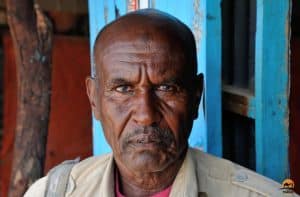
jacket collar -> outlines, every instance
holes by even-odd
[[[176,177],[171,190],[170,197],[180,196],[185,197],[191,197],[198,196],[199,191],[198,190],[198,185],[197,174],[196,170],[192,157],[190,149],[188,149],[185,159]]]
[[[198,183],[196,167],[194,164],[191,149],[188,149],[185,159],[175,179],[171,190],[170,197],[174,197],[178,196],[183,197],[205,196],[207,195],[203,192],[198,191]],[[101,185],[99,189],[101,195],[99,196],[114,197],[115,191],[115,180],[114,176],[115,166],[114,161],[112,156],[111,156],[108,164],[106,167],[105,172],[103,176],[103,180]]]
[[[112,154],[110,158],[109,157],[108,166],[107,164],[105,171],[104,169],[103,179],[99,189],[100,193],[99,197],[100,196],[111,197],[115,197],[115,180],[114,172],[115,166]]]

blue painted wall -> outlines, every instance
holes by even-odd
[[[289,85],[289,35],[290,13],[290,1],[285,1],[257,0],[257,22],[255,60],[255,110],[256,160],[256,170],[260,173],[272,178],[280,182],[289,177],[288,150],[289,133],[288,126],[288,107]]]
[[[221,98],[222,86],[222,75],[221,77],[222,63],[221,61],[222,57],[222,27],[221,20],[222,22],[221,13],[221,0],[207,0],[206,13],[207,26],[206,41],[206,51],[207,55],[206,64],[206,107],[207,105],[206,114],[207,130],[208,152],[214,154],[218,156],[222,156],[222,112],[221,107],[222,102]]]

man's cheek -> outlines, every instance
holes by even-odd
[[[117,102],[112,102],[110,99],[109,101],[103,102],[103,104],[102,109],[106,109],[104,110],[102,110],[103,115],[103,119],[106,124],[108,124],[112,131],[110,132],[113,132],[117,134],[117,136],[121,135],[122,130],[123,130],[126,125],[127,121],[129,120],[130,110],[130,109],[126,103],[121,104]]]
[[[169,111],[168,111],[164,113],[165,121],[167,122],[168,126],[172,131],[174,136],[175,137],[177,146],[181,144],[186,140],[188,135],[187,132],[184,132],[188,129],[187,127],[189,126],[184,124],[187,122],[187,114],[185,110],[179,110],[177,107],[177,110]]]

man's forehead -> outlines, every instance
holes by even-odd
[[[186,63],[185,60],[184,54],[181,48],[173,44],[168,42],[151,40],[147,41],[138,39],[134,40],[130,40],[114,42],[108,46],[103,47],[96,51],[95,57],[96,64],[103,69],[103,67],[120,66],[120,67],[125,66],[137,65],[142,66],[150,66],[154,69],[160,73],[166,69],[166,68],[170,69],[173,65],[177,67],[182,67]]]
[[[167,32],[163,31],[155,31],[146,27],[149,29],[145,29],[137,31],[133,30],[129,30],[126,32],[122,32],[117,30],[111,34],[106,34],[101,37],[96,44],[95,48],[95,52],[100,52],[104,55],[107,52],[123,50],[125,47],[127,51],[139,49],[142,52],[153,50],[152,51],[166,50],[177,49],[181,50],[185,47],[182,41],[177,35],[177,37],[173,36]]]
[[[107,25],[102,29],[100,34],[106,35],[110,35],[121,30],[126,30],[119,33],[126,34],[132,32],[137,32],[142,31],[146,29],[154,30],[154,32],[169,30],[176,32],[179,31],[188,31],[188,27],[179,21],[179,20],[172,16],[160,11],[152,9],[148,9],[144,10],[141,10],[130,13],[119,18]]]
[[[110,57],[114,56],[119,55],[124,58],[126,55],[129,59],[132,55],[142,55],[144,54],[149,56],[153,56],[162,54],[165,55],[172,54],[176,53],[180,51],[180,48],[177,47],[170,42],[161,41],[153,40],[144,40],[137,37],[138,38],[127,40],[117,40],[113,42],[106,46],[99,47],[99,49],[97,50],[95,55],[98,56],[98,54],[102,58]]]
[[[141,75],[139,74],[145,73],[145,74],[154,76],[157,78],[163,77],[167,77],[178,78],[177,76],[182,76],[182,73],[180,72],[180,68],[176,67],[171,66],[173,65],[167,66],[158,66],[154,65],[152,68],[148,67],[141,64],[128,64],[127,67],[125,62],[123,65],[118,65],[111,67],[107,67],[103,69],[101,69],[101,73],[102,71],[104,75],[102,75],[103,77],[108,78],[120,78],[124,77],[129,78],[132,76]]]
[[[120,40],[140,40],[145,42],[153,40],[165,42],[170,42],[190,45],[193,40],[192,35],[188,27],[172,16],[157,10],[149,9],[134,12],[126,15],[118,19],[105,27],[99,34],[96,41],[95,45],[95,49],[102,48],[109,45],[113,42]]]
[[[175,67],[172,65],[167,66],[155,65],[147,66],[139,63],[133,64],[122,62],[122,64],[115,64],[115,66],[105,67],[99,71],[101,73],[103,84],[107,85],[111,85],[118,82],[139,83],[142,78],[150,80],[148,82],[155,84],[163,82],[176,82],[183,81],[184,76],[181,71],[179,67]]]
[[[125,47],[120,48],[116,46],[117,47],[111,47],[110,50],[107,49],[104,54],[99,56],[99,58],[96,58],[96,62],[100,69],[100,70],[104,70],[113,73],[119,70],[132,70],[132,71],[141,69],[141,67],[144,67],[151,71],[157,74],[165,74],[165,72],[172,70],[172,71],[184,69],[185,64],[184,59],[182,53],[170,53],[170,50],[161,49],[163,50],[157,50],[157,48],[153,47],[150,49],[146,49],[138,50],[138,48],[134,48],[128,47],[129,49]]]
[[[110,61],[114,61],[114,60],[127,62],[144,61],[150,60],[151,62],[158,60],[162,63],[171,64],[178,62],[184,63],[188,63],[189,70],[196,70],[195,45],[193,36],[190,30],[182,23],[175,18],[162,12],[155,10],[146,10],[134,12],[118,19],[104,28],[97,37],[94,49],[94,59],[97,67],[102,67],[103,59]],[[145,58],[141,58],[144,54]],[[165,59],[160,57],[165,56]],[[139,54],[138,58],[135,57]],[[100,68],[96,68],[97,71]]]

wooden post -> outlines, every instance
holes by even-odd
[[[9,197],[17,197],[22,196],[29,186],[37,179],[43,175],[46,141],[48,127],[49,113],[50,108],[51,72],[52,31],[52,27],[49,21],[41,11],[37,5],[34,5],[33,0],[6,0],[8,22],[13,40],[17,65],[17,80],[18,88],[16,134],[14,148],[14,157],[9,192]]]

